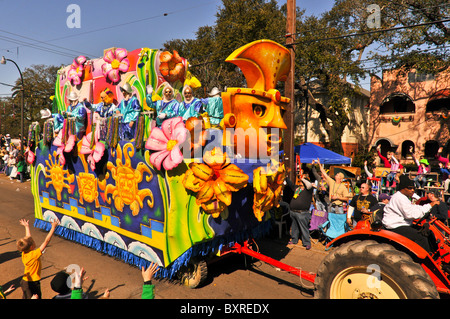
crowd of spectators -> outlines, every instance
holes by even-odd
[[[17,180],[17,182],[23,182],[29,179],[29,166],[26,162],[24,156],[20,150],[20,145],[21,141],[20,137],[17,139],[12,139],[10,134],[2,135],[0,133],[0,172],[4,174],[10,178],[10,180]]]

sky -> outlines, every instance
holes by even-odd
[[[192,1],[178,0],[131,0],[127,1],[109,0],[34,0],[0,0],[0,55],[16,62],[22,72],[33,65],[69,65],[78,55],[85,55],[91,59],[102,57],[104,48],[121,47],[130,51],[143,47],[160,49],[166,41],[177,39],[194,39],[198,27],[215,25],[215,14],[222,4],[222,0],[196,0]],[[12,62],[7,61],[6,65],[0,64],[0,98],[11,95],[11,87],[4,84],[14,84],[19,77],[19,72]],[[334,0],[296,0],[296,6],[306,10],[305,14],[318,16],[332,7]],[[285,4],[286,0],[280,0],[279,5]]]

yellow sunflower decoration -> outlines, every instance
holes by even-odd
[[[240,168],[233,164],[230,164],[230,160],[226,152],[224,153],[221,149],[216,147],[210,151],[205,152],[203,159],[204,163],[189,163],[189,169],[184,176],[183,183],[184,187],[196,193],[196,203],[201,206],[206,213],[211,214],[215,218],[219,216],[231,203],[232,197],[232,192],[235,192],[247,186],[249,176],[243,172]]]
[[[261,221],[266,211],[274,207],[278,207],[281,198],[285,176],[285,168],[284,164],[280,165],[279,163],[268,163],[266,167],[259,167],[253,171],[253,181],[254,197],[253,210],[256,218]]]

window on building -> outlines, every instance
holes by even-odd
[[[418,72],[409,72],[408,75],[408,82],[411,83],[422,82],[429,81],[433,81],[435,80],[435,76],[433,74],[429,74]]]
[[[439,148],[439,144],[438,142],[434,140],[430,140],[425,143],[424,156],[426,158],[434,159],[436,154],[437,154]]]
[[[380,106],[380,114],[393,113],[415,113],[415,105],[411,98],[407,95],[403,93],[395,93],[390,95],[384,99]]]
[[[413,142],[409,140],[405,140],[401,145],[401,157],[404,159],[410,159],[412,158],[411,151],[411,147],[413,152],[414,152],[415,147],[414,142]]]
[[[440,90],[434,93],[429,99],[426,106],[426,112],[449,112],[450,110],[450,88],[448,89]]]
[[[376,148],[378,145],[382,145],[381,146],[380,152],[382,156],[387,157],[387,153],[390,152],[395,152],[397,149],[398,145],[393,145],[390,140],[384,138],[380,138],[375,144]],[[380,163],[383,164],[383,163],[380,158],[379,164]]]

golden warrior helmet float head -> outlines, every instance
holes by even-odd
[[[290,99],[282,96],[276,87],[278,81],[286,81],[290,68],[290,55],[289,50],[277,43],[269,40],[260,40],[247,44],[234,52],[225,60],[238,66],[244,74],[247,84],[247,88],[228,88],[222,95],[225,118],[224,123],[225,128],[235,127],[233,138],[235,152],[249,158],[254,158],[256,154],[260,157],[267,157],[278,151],[278,147],[281,141],[280,130],[287,128],[283,120],[283,113]],[[245,156],[244,151],[243,143],[245,147]]]

